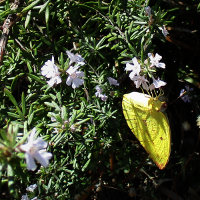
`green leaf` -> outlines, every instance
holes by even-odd
[[[10,193],[13,194],[14,192],[14,186],[13,188],[14,184],[14,179],[13,175],[14,177],[14,172],[12,166],[8,164],[7,169],[8,181],[8,185]]]
[[[42,80],[41,79],[41,78],[37,76],[32,74],[28,74],[28,76],[36,81],[41,83],[44,84],[46,83]]]
[[[84,172],[86,168],[87,168],[91,161],[91,159],[89,159],[82,168],[83,173]]]
[[[26,17],[25,24],[25,29],[26,29],[30,21],[31,17],[31,10],[29,10]]]
[[[18,104],[14,97],[9,90],[5,88],[4,91],[6,95],[14,105],[16,108],[19,115],[22,120],[24,120],[24,116],[22,112],[18,106]]]
[[[50,12],[49,11],[49,6],[47,6],[45,12],[45,21],[47,25],[49,21]]]
[[[37,0],[33,2],[22,10],[21,12],[22,14],[29,11],[30,10],[40,2],[42,0]]]
[[[41,7],[39,11],[39,14],[45,10],[45,9],[48,5],[50,1],[51,0],[48,0],[48,1],[44,3]]]
[[[6,95],[15,106],[18,107],[18,104],[14,97],[8,89],[4,88],[4,91]]]
[[[22,106],[22,112],[24,116],[26,114],[26,110],[25,99],[24,92],[22,92],[21,100]]]
[[[7,113],[8,115],[14,118],[19,119],[20,119],[20,116],[14,113],[8,112]]]

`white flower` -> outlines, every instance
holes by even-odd
[[[28,195],[26,194],[22,196],[21,200],[29,200]]]
[[[82,59],[82,56],[78,54],[74,54],[69,51],[66,51],[67,54],[70,59],[70,61],[69,65],[71,65],[73,63],[78,63],[76,64],[81,66],[85,64],[84,59],[83,57]]]
[[[102,90],[103,92],[102,87],[101,89],[98,85],[94,88],[98,91],[95,93],[95,96],[101,98],[102,101],[106,101],[108,97],[104,94],[102,94]]]
[[[145,13],[149,18],[151,15],[151,10],[150,6],[148,6],[143,9],[145,9]]]
[[[28,142],[26,144],[20,145],[20,149],[25,152],[26,163],[27,165],[27,169],[30,170],[34,171],[37,167],[35,161],[35,160],[41,164],[42,166],[47,167],[49,164],[49,159],[51,159],[52,155],[51,153],[47,152],[46,151],[47,146],[47,142],[46,142],[41,138],[34,139],[36,132],[36,128],[33,128],[31,132],[31,133],[28,138]]]
[[[147,83],[148,81],[149,80],[145,79],[144,74],[143,76],[137,75],[139,76],[135,76],[130,80],[133,80],[135,85],[136,85],[136,88],[139,88],[142,84],[143,89],[148,90],[149,88],[148,89],[148,84]]]
[[[112,85],[119,86],[119,84],[116,79],[112,78],[113,77],[108,77],[109,84]]]
[[[162,33],[164,36],[165,38],[169,33],[164,25],[162,26],[164,27],[159,27],[159,28],[162,32]]]
[[[52,60],[50,60],[46,61],[42,68],[41,69],[41,74],[47,78],[51,78],[54,77],[56,72],[58,72],[58,68],[57,67],[54,63],[54,56],[52,56]]]
[[[50,87],[51,87],[55,84],[58,84],[62,82],[61,78],[60,77],[60,73],[58,68],[54,63],[54,58],[52,55],[52,60],[49,60],[46,62],[45,63],[41,69],[41,74],[47,78],[50,78],[49,82],[48,80],[47,82]]]
[[[35,197],[31,199],[29,198],[27,194],[26,194],[22,196],[21,200],[41,200],[39,198]]]
[[[84,83],[84,80],[81,78],[84,77],[84,73],[81,71],[77,71],[78,67],[76,67],[70,66],[68,70],[66,71],[69,75],[67,79],[66,83],[69,87],[71,84],[73,89],[77,88]]]
[[[166,85],[166,82],[163,81],[158,78],[157,80],[153,77],[152,76],[153,82],[149,87],[150,90],[152,90],[156,88],[159,88]]]
[[[60,132],[59,131],[58,128],[54,128],[54,131],[52,133],[56,134]]]
[[[96,97],[100,97],[102,93],[103,89],[102,91],[102,87],[101,89],[100,86],[97,85],[95,88],[97,92],[95,94]]]
[[[108,97],[109,96],[104,95],[106,94],[101,94],[100,97],[102,101],[106,101]]]
[[[185,89],[181,89],[180,94],[181,99],[186,103],[186,102],[190,102],[192,98],[192,97],[187,94],[191,91],[193,91],[193,88],[189,88],[189,86],[185,86],[186,90]]]
[[[56,85],[62,82],[62,81],[59,75],[56,75],[56,76],[52,78],[48,81],[47,82],[50,87],[54,87],[53,86],[55,83]]]
[[[139,63],[138,62],[136,57],[135,56],[132,60],[133,64],[127,63],[126,62],[126,66],[125,71],[133,71],[131,72],[135,75],[139,75],[141,68]]]
[[[34,192],[34,191],[37,187],[37,185],[35,184],[31,185],[25,189],[30,192]]]
[[[148,53],[148,56],[150,59],[151,66],[149,67],[153,67],[154,66],[158,68],[165,68],[165,64],[160,62],[158,62],[162,59],[162,55],[161,57],[160,55],[156,53],[156,54],[154,57],[152,53]]]

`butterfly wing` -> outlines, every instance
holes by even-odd
[[[156,103],[156,105],[163,104],[158,100],[154,100],[148,95],[141,93],[136,92],[132,92],[132,93],[124,95],[122,103],[123,111],[126,120],[129,127],[141,144],[149,154],[152,159],[160,169],[163,169],[167,164],[170,153],[170,131],[169,124],[167,119],[163,113],[159,111],[154,109],[154,104],[151,103]]]

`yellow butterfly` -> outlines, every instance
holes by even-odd
[[[141,93],[136,92],[132,92],[123,96],[122,106],[124,115],[126,120],[129,127],[140,143],[145,149],[149,154],[152,159],[159,168],[159,169],[163,169],[166,165],[168,161],[171,147],[170,142],[171,141],[170,136],[170,128],[168,120],[164,113],[161,110],[163,103],[158,98],[154,98],[148,95]]]

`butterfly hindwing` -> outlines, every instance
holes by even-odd
[[[141,144],[149,154],[152,159],[160,169],[163,169],[167,164],[170,153],[170,129],[168,121],[166,117],[159,109],[163,103],[158,100],[153,98],[148,95],[141,93],[136,92],[132,92],[132,93],[124,95],[122,103],[123,111],[126,120],[129,127]]]

